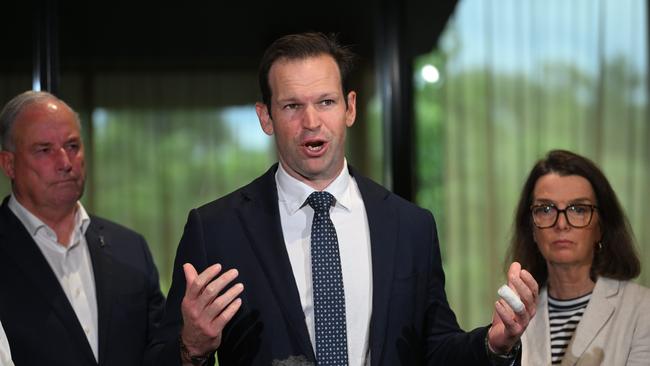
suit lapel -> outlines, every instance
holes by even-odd
[[[95,282],[98,319],[98,344],[99,364],[102,365],[105,358],[100,356],[106,351],[107,342],[110,337],[109,331],[112,312],[112,296],[111,295],[113,291],[111,277],[112,279],[112,257],[110,254],[110,246],[102,234],[103,227],[93,222],[97,221],[91,219],[91,223],[86,232],[86,239],[93,267],[93,271]]]
[[[563,360],[562,365],[575,365],[591,343],[595,338],[603,327],[609,321],[615,310],[614,302],[609,298],[617,296],[619,289],[619,281],[603,278],[599,278],[594,289],[592,296],[581,320],[575,332],[575,336],[569,346]]]
[[[244,202],[241,206],[239,216],[246,233],[250,240],[253,249],[288,323],[295,333],[303,354],[314,360],[314,355],[305,321],[298,290],[296,285],[282,232],[278,204],[277,189],[274,176],[277,168],[277,164],[246,188],[243,192]]]
[[[68,332],[72,342],[79,345],[88,361],[95,362],[94,355],[75,313],[51,267],[34,241],[23,225],[7,206],[8,198],[2,203],[0,225],[6,225],[0,228],[1,244],[2,249],[21,271],[26,287],[33,287],[34,291],[27,291],[33,294],[33,298],[26,299],[26,301],[41,301],[47,303],[53,308],[54,312]]]
[[[522,342],[524,349],[524,354],[521,365],[538,365],[542,366],[551,365],[550,333],[550,329],[548,313],[548,307],[547,288],[543,287],[540,293],[537,310],[535,317],[532,319],[522,337]]]
[[[372,310],[370,330],[370,345],[372,365],[378,365],[381,360],[383,345],[387,329],[387,321],[389,317],[388,308],[394,269],[394,262],[398,229],[398,219],[393,207],[386,202],[390,192],[366,178],[361,176],[354,176],[362,196],[368,221],[371,245],[372,269]],[[350,173],[354,175],[354,169],[350,168]]]

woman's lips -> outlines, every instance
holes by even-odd
[[[557,247],[566,247],[571,246],[573,245],[573,241],[568,240],[564,239],[559,239],[561,240],[556,240],[552,242],[553,245]]]

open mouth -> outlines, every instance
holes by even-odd
[[[323,141],[317,140],[313,140],[315,141],[309,141],[305,143],[305,147],[310,151],[317,152],[323,149],[325,142]]]

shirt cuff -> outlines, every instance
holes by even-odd
[[[496,353],[491,350],[488,344],[488,335],[486,332],[485,341],[485,349],[492,366],[514,366],[517,360],[517,357],[521,349],[521,341],[519,340],[515,345],[509,352],[501,354]]]

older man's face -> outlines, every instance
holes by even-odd
[[[29,105],[18,115],[13,128],[15,152],[2,151],[2,167],[5,173],[12,181],[13,192],[19,202],[37,216],[41,212],[64,210],[74,207],[83,192],[85,179],[84,154],[79,127],[73,112],[62,103],[50,99]]]

